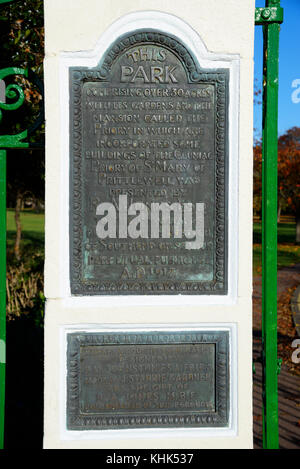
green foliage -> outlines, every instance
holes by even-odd
[[[39,291],[37,295],[33,298],[33,305],[31,309],[29,309],[28,314],[27,312],[29,318],[31,318],[36,327],[43,328],[44,324],[44,320],[45,300],[46,300],[44,295],[42,291]]]
[[[19,265],[8,265],[7,270],[7,286],[6,290],[7,296],[7,317],[10,321],[23,314],[30,315],[34,320],[37,325],[41,325],[43,321],[44,295],[43,294],[43,271],[37,271],[29,264],[19,263]]]
[[[8,209],[7,214],[7,300],[7,316],[8,320],[15,320],[21,316],[25,316],[37,327],[42,327],[44,318],[44,308],[45,298],[43,293],[44,285],[43,275],[44,263],[44,213],[34,213],[28,210],[21,213],[21,223],[23,224],[22,251],[22,258],[18,263],[13,254],[13,246],[16,227],[14,220],[14,211]]]
[[[41,77],[43,72],[44,40],[44,29],[43,4],[43,0],[25,0],[23,1],[16,1],[9,5],[1,8],[1,19],[5,26],[4,40],[2,43],[2,47],[6,53],[6,58],[9,62],[8,66],[18,65],[25,68],[28,67],[30,68]]]
[[[1,17],[0,22],[0,35],[1,45],[0,68],[15,67],[26,69],[34,73],[39,81],[43,80],[44,37],[43,0],[26,0],[24,1],[15,1],[0,8]],[[40,108],[41,94],[38,88],[33,82],[32,77],[26,78],[18,76],[5,80],[6,85],[15,82],[22,86],[25,96],[25,103],[18,112],[12,112],[6,113],[4,124],[1,125],[1,135],[18,133],[27,128],[35,121]],[[41,135],[38,133],[36,142],[42,140]]]
[[[0,68],[13,67],[26,68],[35,73],[40,81],[43,81],[44,33],[43,0],[25,0],[12,2],[0,8],[0,35],[1,45]],[[35,202],[44,200],[44,185],[45,161],[44,148],[32,151],[9,150],[7,157],[7,199],[9,207],[17,207],[17,200],[22,202],[31,197]],[[36,120],[40,111],[40,106],[42,97],[38,88],[34,82],[36,78],[29,77],[28,79],[19,75],[5,78],[6,87],[14,83],[21,85],[25,96],[25,103],[16,111],[5,111],[1,127],[1,135],[12,135],[28,129]],[[42,142],[44,138],[44,125],[29,138],[31,142]],[[12,104],[15,100],[7,98],[7,103]]]
[[[300,127],[294,127],[287,130],[285,134],[279,137],[278,142],[278,203],[282,213],[293,213],[300,218],[300,186],[299,182],[300,166]],[[254,215],[261,215],[262,187],[262,142],[257,142],[254,147],[254,183],[253,188],[254,210]]]

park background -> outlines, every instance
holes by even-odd
[[[5,448],[41,448],[43,435],[43,341],[44,299],[43,288],[44,247],[44,188],[45,180],[44,125],[33,136],[32,141],[40,147],[34,150],[10,150],[7,155],[7,360]],[[281,0],[285,13],[285,20],[281,28],[280,47],[278,173],[278,347],[283,366],[279,381],[280,437],[280,447],[300,447],[300,365],[292,362],[292,342],[297,336],[291,305],[291,301],[300,282],[300,52],[299,46],[300,0]],[[254,218],[253,241],[253,342],[255,370],[254,379],[254,427],[255,447],[261,447],[262,425],[261,392],[261,184],[262,57],[262,27],[255,27],[254,122],[253,158],[254,166],[253,214]],[[2,6],[0,13],[0,27],[1,47],[0,68],[15,66],[32,69],[42,81],[43,77],[44,37],[42,0],[27,0],[7,6]],[[38,114],[42,98],[37,88],[27,79],[18,78],[25,90],[26,103],[20,110],[5,114],[1,124],[1,135],[16,133],[28,127]],[[264,6],[264,0],[256,0],[256,7]]]

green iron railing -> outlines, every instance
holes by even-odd
[[[5,376],[6,354],[6,151],[2,149],[0,145],[0,449],[2,449],[4,441],[4,421],[5,399]],[[14,0],[0,0],[0,7],[6,3],[10,3]],[[2,114],[1,112],[0,117],[1,119]]]
[[[267,449],[279,449],[278,420],[278,388],[277,379],[278,371],[277,344],[277,188],[278,130],[278,95],[279,61],[279,43],[280,25],[283,21],[283,10],[280,5],[280,0],[266,0],[265,8],[256,8],[255,17],[255,25],[262,25],[264,42],[263,49],[263,112],[262,135],[262,263],[262,352],[263,374],[263,447]]]
[[[5,401],[5,371],[6,361],[5,357],[6,345],[6,158],[8,149],[31,149],[40,148],[42,144],[30,142],[29,138],[32,133],[40,126],[44,119],[44,110],[41,103],[39,115],[33,125],[28,129],[17,134],[11,135],[0,135],[0,449],[3,449],[4,439],[4,423]],[[9,103],[0,102],[0,123],[1,125],[3,111],[13,111],[19,109],[25,101],[25,96],[22,88],[18,83],[14,83],[7,86],[5,90],[5,97],[12,101]],[[28,70],[15,67],[0,70],[0,81],[10,76],[15,75],[22,76],[28,78],[38,87],[41,94],[43,95],[43,85],[34,75],[29,73]]]
[[[44,115],[43,102],[41,102],[39,114],[33,125],[29,128],[17,134],[11,135],[0,135],[0,449],[2,449],[4,444],[4,424],[5,402],[5,371],[6,361],[5,357],[6,343],[6,158],[8,149],[30,149],[41,148],[42,144],[30,142],[30,135],[41,125],[44,120]],[[5,90],[5,96],[10,103],[0,102],[0,125],[2,120],[3,111],[14,111],[18,109],[23,105],[25,98],[22,87],[17,83],[12,83],[7,86]],[[0,80],[4,80],[8,77],[13,76],[22,76],[30,80],[39,90],[43,97],[43,85],[39,79],[32,73],[28,72],[28,70],[16,67],[11,67],[0,70]],[[9,2],[0,0],[0,4]]]
[[[12,3],[17,0],[0,0],[0,6],[3,4]]]
[[[266,0],[266,8],[256,8],[255,17],[255,25],[262,25],[264,30],[264,68],[263,91],[263,219],[262,223],[263,239],[263,288],[262,292],[263,298],[262,338],[263,348],[263,437],[264,448],[278,448],[278,402],[277,379],[278,368],[277,351],[277,148],[278,88],[279,40],[280,24],[283,20],[283,11],[280,5],[280,0]],[[3,448],[4,432],[5,374],[6,307],[6,150],[10,148],[29,148],[33,146],[28,140],[29,135],[43,120],[42,111],[34,127],[16,135],[0,135],[0,448]],[[9,104],[0,103],[0,123],[3,110],[8,111],[17,109],[24,103],[24,94],[21,87],[15,83],[6,87],[6,97],[15,101]],[[22,75],[28,78],[28,71],[18,68],[8,68],[0,71],[0,79],[4,79],[9,75]],[[15,0],[0,0],[0,5],[13,2]]]

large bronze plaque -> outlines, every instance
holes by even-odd
[[[80,67],[70,68],[70,274],[72,295],[135,294],[227,294],[227,220],[228,126],[228,69],[201,70],[192,54],[177,39],[155,31],[138,31],[134,34],[122,37],[106,52],[98,67],[91,69]]]
[[[228,425],[229,413],[229,381],[228,332],[190,332],[115,333],[73,333],[68,335],[67,420],[67,428],[71,430],[147,427],[203,427],[223,427]]]

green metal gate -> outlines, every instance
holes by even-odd
[[[279,448],[278,433],[278,401],[277,380],[278,370],[277,347],[277,151],[278,89],[279,47],[280,24],[283,20],[283,10],[280,5],[280,0],[266,0],[265,8],[256,8],[255,15],[255,24],[263,26],[264,41],[263,52],[264,56],[263,75],[263,176],[263,186],[262,203],[263,207],[262,226],[262,254],[263,258],[262,285],[262,331],[263,361],[263,442],[264,448]],[[3,448],[4,433],[5,369],[6,311],[6,155],[7,149],[18,148],[31,148],[29,137],[30,133],[40,124],[43,118],[41,113],[37,123],[30,129],[15,135],[0,135],[0,448]],[[14,103],[8,104],[0,103],[0,122],[3,111],[12,111],[17,109],[24,103],[24,94],[22,89],[17,83],[6,87],[6,96],[11,99],[15,99]],[[28,77],[28,70],[13,67],[0,70],[0,79],[4,79],[10,75],[22,75]],[[0,6],[11,3],[17,0],[0,0]]]
[[[275,449],[279,447],[278,427],[278,398],[277,379],[279,364],[277,357],[277,179],[278,137],[278,87],[279,65],[279,43],[280,25],[283,21],[283,10],[280,6],[280,0],[266,0],[266,8],[256,8],[255,17],[255,24],[263,26],[264,43],[263,48],[263,108],[262,137],[263,141],[262,154],[262,281],[262,344],[263,354],[262,358],[263,364],[263,444],[264,448]]]
[[[39,114],[33,125],[28,129],[13,135],[0,135],[0,449],[3,449],[4,443],[5,392],[5,377],[6,355],[6,166],[7,150],[12,149],[30,149],[41,148],[40,144],[30,142],[30,135],[41,125],[44,120],[44,111],[42,102]],[[0,102],[0,129],[3,111],[13,111],[19,109],[25,101],[24,91],[20,85],[16,83],[11,83],[5,89],[5,97],[12,101],[11,103]],[[11,67],[0,70],[0,80],[4,80],[13,76],[19,76],[27,78],[36,85],[43,96],[43,85],[34,74],[26,69],[15,67]],[[17,0],[0,0],[0,12],[5,3],[6,5]]]

